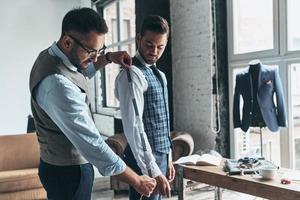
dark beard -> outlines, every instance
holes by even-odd
[[[79,60],[76,53],[76,49],[72,49],[70,53],[69,60],[78,70],[79,71],[83,70],[83,68],[80,64]]]
[[[146,59],[143,52],[140,51],[142,50],[139,51],[140,55],[146,63],[152,65],[153,64],[158,60],[155,60],[155,62],[148,62],[150,61]]]

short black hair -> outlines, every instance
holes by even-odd
[[[70,31],[75,31],[82,34],[86,34],[90,32],[90,31],[94,31],[101,34],[104,34],[108,32],[108,28],[106,23],[104,19],[94,10],[90,8],[76,8],[71,10],[64,16],[62,24],[62,35],[67,32]]]
[[[169,26],[167,20],[162,17],[158,15],[151,15],[149,16],[143,20],[140,31],[140,35],[143,37],[146,31],[151,31],[157,33],[165,34],[166,33],[168,37],[169,35]]]

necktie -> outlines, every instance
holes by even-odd
[[[158,79],[162,86],[163,86],[163,81],[161,76],[158,70],[155,66],[156,65],[152,65],[151,67],[150,65],[150,68],[153,72],[154,74]]]

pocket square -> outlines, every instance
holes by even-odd
[[[269,80],[264,83],[266,84],[272,84],[272,80]]]

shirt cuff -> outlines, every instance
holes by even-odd
[[[117,164],[112,165],[111,167],[107,167],[104,172],[105,173],[101,173],[99,170],[100,174],[101,174],[105,176],[111,176],[118,175],[122,173],[126,170],[126,165],[124,161],[119,157],[116,163]]]
[[[157,162],[153,162],[151,163],[149,168],[151,172],[152,178],[162,175],[162,173],[157,164],[155,163]],[[150,176],[148,172],[143,174],[148,174],[148,176]]]
[[[173,160],[172,157],[172,149],[170,149],[168,156],[168,160],[169,162]]]

